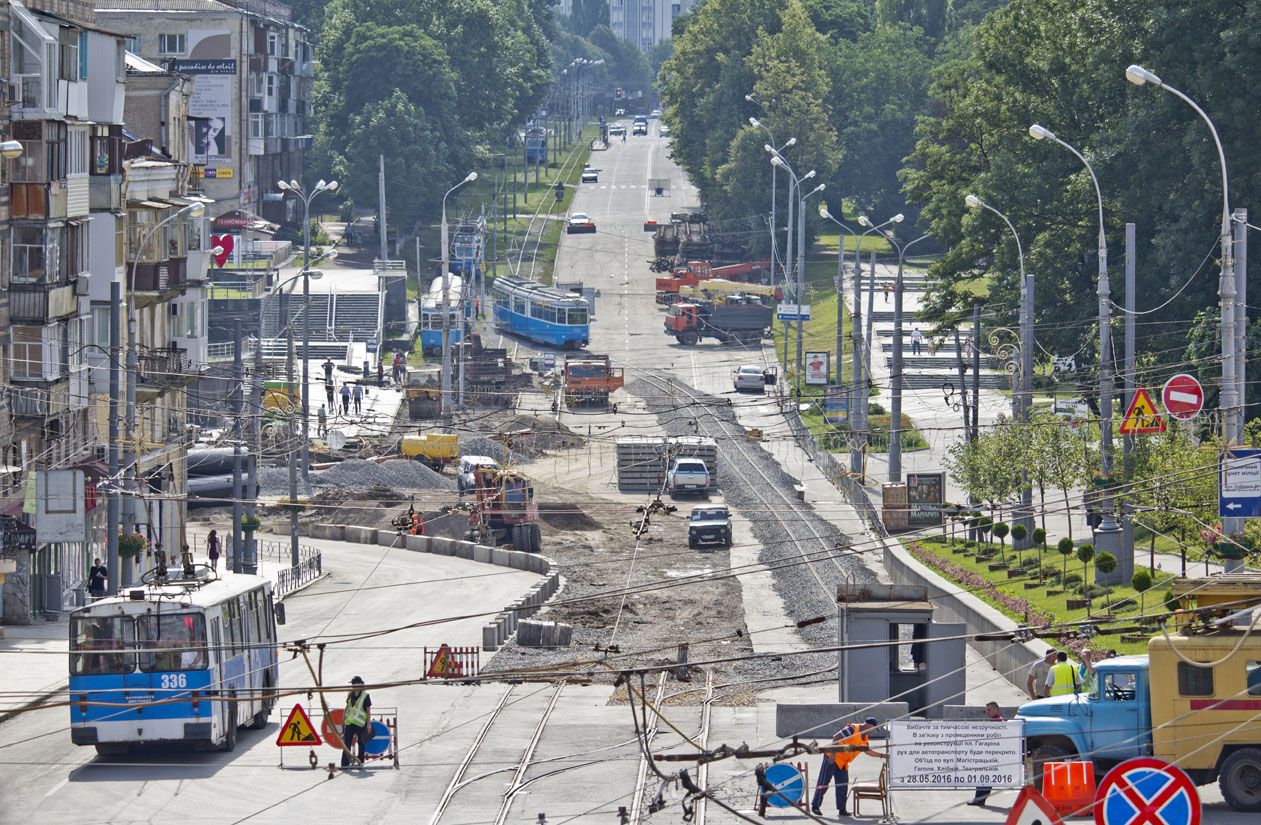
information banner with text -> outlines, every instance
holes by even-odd
[[[1016,788],[1025,785],[1024,736],[1024,720],[997,721],[979,720],[909,720],[890,722],[889,786],[895,788]]]

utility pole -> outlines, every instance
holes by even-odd
[[[861,385],[865,381],[862,348],[861,263],[856,251],[856,262],[853,283],[852,342],[852,387],[849,415],[851,427],[851,473],[857,474],[861,473],[863,464],[860,444],[863,437],[863,417],[860,411],[861,395]],[[861,246],[861,235],[857,244]]]
[[[233,385],[232,402],[234,417],[234,423],[232,428],[233,440],[233,477],[232,488],[233,534],[232,557],[232,572],[238,574],[243,572],[244,543],[242,539],[242,500],[243,496],[241,442],[242,435],[241,420],[244,374],[242,356],[242,322],[238,317],[234,322],[234,334]],[[291,473],[296,472],[296,468],[291,460]]]
[[[117,595],[122,580],[120,576],[118,539],[120,527],[119,428],[121,333],[121,283],[115,280],[110,283],[110,326],[109,330],[110,360],[109,373],[108,470],[110,482],[107,504],[107,565],[110,574],[107,581],[106,596]]]
[[[970,438],[973,442],[979,439],[979,391],[981,326],[979,305],[973,305],[973,346],[972,355],[973,361],[972,416]]]
[[[961,389],[963,423],[965,434],[968,433],[970,413],[968,398],[966,378],[966,369],[958,330],[956,327],[954,335],[959,383]]]
[[[298,530],[298,508],[290,506],[291,567],[297,568],[300,563],[300,556]],[[294,344],[292,326],[287,332],[286,381],[292,386],[295,379],[294,360]],[[292,449],[290,449],[288,463],[289,497],[291,502],[297,502],[297,473]],[[291,431],[293,418],[290,413]]]
[[[798,187],[798,195],[801,201],[798,211],[798,264],[797,279],[798,307],[796,327],[796,389],[799,398],[803,371],[803,319],[800,310],[804,306],[805,292],[804,275],[805,263],[804,258],[806,218],[805,201],[808,195],[802,195],[801,191],[802,187]]]
[[[1125,269],[1125,320],[1124,343],[1123,386],[1122,405],[1127,411],[1133,398],[1135,386],[1135,359],[1136,255],[1135,223],[1126,223],[1125,230],[1126,264]],[[1134,560],[1134,528],[1130,505],[1123,506],[1122,531],[1122,545],[1124,556]],[[1131,480],[1134,466],[1135,435],[1125,435],[1123,439],[1123,472],[1125,481]],[[1129,581],[1123,578],[1122,583]]]
[[[252,390],[251,394],[252,448],[249,458],[248,484],[249,492],[245,512],[248,517],[253,518],[256,512],[256,504],[260,491],[259,477],[262,448],[263,413],[263,377],[262,324],[260,315],[259,328],[259,337],[255,345]],[[257,539],[252,531],[246,541],[246,556],[244,560],[244,572],[256,576],[258,568]]]
[[[1236,382],[1238,387],[1239,411],[1236,421],[1237,439],[1242,440],[1246,415],[1246,354],[1247,308],[1247,249],[1248,213],[1246,209],[1235,209],[1233,213],[1234,244],[1236,286],[1236,322],[1235,326],[1236,340]]]
[[[388,260],[387,216],[384,155],[380,153],[379,158],[379,250],[380,261],[384,262]],[[383,342],[378,341],[378,347]]]
[[[793,232],[795,175],[790,173],[789,180],[788,212],[787,227],[786,254],[784,265],[785,274],[784,281],[786,289],[796,291],[795,282],[792,276],[793,258]],[[784,331],[784,342],[782,368],[785,373],[787,369],[787,358],[789,342],[789,323],[786,319],[783,323]],[[798,313],[800,312],[801,296],[799,292],[795,297]]]
[[[418,314],[418,325],[423,321],[423,308],[426,291],[424,280],[424,275],[421,256],[421,248],[419,231],[415,236],[416,276],[418,292],[417,304]],[[381,353],[385,352],[382,348]]]
[[[128,490],[126,498],[122,501],[122,531],[129,536],[135,531],[136,503],[137,491],[135,487],[138,473],[138,445],[139,435],[137,427],[136,386],[138,379],[138,328],[134,318],[134,275],[132,289],[128,296],[129,305],[128,318],[128,341],[126,367],[127,373],[126,395],[127,411],[126,416],[127,452],[120,481]],[[136,581],[135,559],[130,556],[121,561],[122,571],[120,582],[122,586],[129,586]]]

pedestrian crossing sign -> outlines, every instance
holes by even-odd
[[[1126,413],[1119,432],[1124,435],[1159,433],[1166,432],[1167,427],[1163,417],[1157,412],[1153,401],[1144,389],[1140,388],[1135,391],[1134,397]]]
[[[322,740],[315,730],[309,718],[301,705],[297,704],[293,708],[281,729],[276,741],[277,746],[313,746],[322,744]]]
[[[449,678],[463,676],[462,669],[451,650],[449,645],[444,643],[437,652],[427,672],[427,678]]]

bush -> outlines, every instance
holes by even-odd
[[[1044,565],[1041,570],[1042,573],[1045,577],[1058,580],[1061,574],[1061,570],[1053,565]]]
[[[1009,524],[999,522],[993,525],[992,529],[993,535],[1001,541],[1009,534],[1010,530]]]
[[[889,415],[888,410],[878,403],[874,401],[868,401],[868,412],[869,416],[876,416]]]
[[[348,199],[340,204],[338,211],[338,217],[340,221],[348,223],[354,220],[354,203]]]
[[[997,556],[997,549],[993,547],[983,546],[976,549],[975,557],[979,560],[987,560]]]
[[[1063,585],[1066,587],[1072,587],[1081,583],[1083,579],[1081,573],[1071,572],[1063,576]]]
[[[1036,557],[1031,556],[1024,559],[1021,563],[1021,567],[1027,570],[1037,570],[1039,567],[1038,561]]]
[[[1072,555],[1074,546],[1072,539],[1065,537],[1060,539],[1056,546],[1057,551],[1064,556]]]
[[[1074,592],[1091,599],[1095,599],[1103,597],[1110,591],[1104,586],[1092,584],[1088,586],[1083,584],[1073,588]]]

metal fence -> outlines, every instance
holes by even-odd
[[[283,596],[297,589],[308,582],[318,578],[322,573],[322,552],[319,548],[299,544],[299,565],[282,567],[276,574],[276,596]],[[291,559],[292,545],[288,540],[255,539],[257,562],[268,561],[286,566]],[[195,555],[205,555],[205,536],[193,535],[192,548]],[[233,558],[233,538],[230,532],[222,538],[222,545],[225,558]]]

